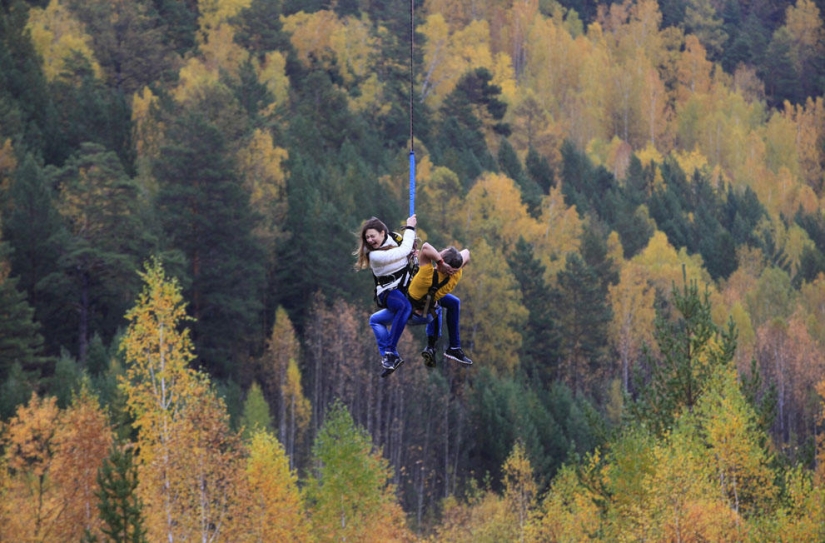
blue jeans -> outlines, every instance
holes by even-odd
[[[385,308],[371,315],[369,323],[374,333],[380,357],[389,352],[397,354],[397,343],[412,312],[412,306],[404,293],[395,289],[388,292],[385,296]]]
[[[449,346],[452,348],[460,348],[461,344],[460,339],[459,325],[460,315],[460,307],[461,303],[459,298],[451,294],[447,294],[439,300],[435,311],[436,315],[434,319],[430,314],[424,316],[413,314],[410,319],[410,325],[427,325],[426,331],[427,337],[433,337],[440,338],[442,329],[441,323],[442,319],[443,309],[447,309],[447,326],[449,337]]]

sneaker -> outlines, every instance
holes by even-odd
[[[460,347],[457,348],[451,347],[445,351],[444,355],[445,357],[456,361],[466,365],[472,365],[473,361],[465,355]]]
[[[398,368],[405,361],[396,353],[386,353],[382,359],[382,366],[386,369],[393,370]]]
[[[423,356],[425,366],[430,367],[436,367],[436,351],[434,347],[428,345],[421,353],[422,358]]]

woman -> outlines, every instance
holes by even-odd
[[[397,352],[397,344],[412,311],[412,307],[403,290],[409,280],[408,260],[413,250],[415,240],[416,216],[412,215],[407,219],[401,243],[396,243],[383,222],[374,217],[364,222],[361,228],[359,248],[353,253],[357,258],[355,266],[356,271],[370,267],[375,279],[375,300],[381,310],[371,316],[370,325],[374,333],[384,369],[392,371],[404,362]],[[392,323],[388,331],[386,322]],[[390,322],[388,313],[393,314]]]

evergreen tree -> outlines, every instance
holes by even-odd
[[[250,121],[253,125],[260,124],[259,118],[259,113],[274,101],[272,94],[258,79],[255,67],[250,59],[240,65],[239,76],[237,79],[226,77],[226,83],[233,91],[237,100],[249,117]]]
[[[259,331],[264,283],[263,252],[252,237],[255,220],[249,205],[249,196],[243,189],[237,176],[225,138],[218,126],[203,113],[201,105],[193,104],[170,121],[168,137],[155,164],[155,171],[160,187],[157,199],[164,230],[173,247],[183,253],[187,259],[188,287],[186,296],[191,302],[191,313],[196,320],[193,326],[193,336],[201,363],[217,377],[229,376],[239,371],[239,361],[246,359],[262,341]]]
[[[3,3],[0,12],[0,139],[13,138],[19,150],[43,157],[47,163],[54,163],[60,147],[56,112],[41,65],[41,60],[33,45],[27,24],[30,4],[22,0],[11,0]]]
[[[96,492],[99,501],[98,506],[103,526],[101,530],[105,536],[104,543],[145,543],[147,539],[143,523],[141,502],[136,491],[138,483],[137,467],[134,463],[133,449],[129,447],[114,446],[98,472],[97,481],[100,489]]]
[[[44,345],[39,324],[33,320],[34,310],[27,302],[25,294],[17,289],[17,279],[8,276],[8,271],[1,268],[8,266],[3,263],[0,267],[0,334],[0,382],[10,377],[14,366],[19,365],[21,372],[35,383],[52,373],[54,360],[44,355]]]
[[[726,5],[730,7],[725,10],[724,18],[725,22],[724,29],[729,38],[721,58],[721,62],[727,73],[732,73],[740,65],[760,66],[764,61],[765,54],[770,38],[770,32],[753,10],[743,20],[738,12],[740,7],[739,1],[731,0]]]
[[[436,160],[458,174],[467,188],[484,171],[496,171],[496,163],[487,147],[484,135],[484,120],[488,115],[494,122],[492,129],[505,136],[509,134],[509,127],[500,122],[506,111],[506,104],[497,97],[502,93],[500,87],[491,84],[492,74],[485,68],[479,68],[463,75],[452,92],[447,96],[441,109],[443,121],[437,130],[436,143],[430,149]]]
[[[774,33],[766,51],[765,60],[760,74],[766,83],[765,91],[769,106],[774,107],[780,107],[786,100],[795,105],[804,99],[800,91],[800,79],[793,58],[792,37],[788,29],[783,26]]]
[[[234,23],[237,28],[235,35],[235,41],[261,61],[268,52],[279,50],[284,51],[291,51],[291,45],[288,35],[283,32],[281,19],[283,2],[279,0],[252,0],[248,7],[242,9],[235,19]]]
[[[522,343],[520,359],[522,366],[529,377],[536,380],[547,387],[556,376],[561,337],[556,329],[556,315],[551,292],[544,280],[545,267],[535,258],[532,246],[520,237],[512,257],[513,264],[511,268],[521,287],[523,301],[529,313],[527,323],[522,333]]]
[[[183,56],[195,47],[198,15],[197,4],[182,2],[175,0],[151,0],[153,11],[157,16],[157,20],[164,22],[165,28],[164,36],[176,53]]]
[[[137,185],[129,178],[115,154],[96,144],[86,143],[62,168],[53,172],[52,179],[58,190],[58,208],[66,227],[57,234],[55,241],[60,244],[61,252],[57,270],[43,280],[43,288],[49,290],[53,298],[60,299],[63,295],[66,305],[59,308],[65,321],[75,326],[75,337],[65,343],[77,356],[79,363],[85,364],[88,342],[96,329],[108,340],[112,338],[122,321],[112,317],[123,315],[127,310],[138,289],[138,281],[134,272],[149,243],[143,238],[145,231],[140,223],[140,204]]]
[[[557,308],[559,332],[561,337],[561,369],[560,376],[576,393],[586,391],[603,375],[603,366],[608,335],[608,327],[612,317],[612,311],[606,299],[606,286],[595,268],[587,264],[579,253],[569,253],[566,260],[565,268],[558,273],[557,286],[554,292]]]
[[[601,216],[605,216],[607,200],[606,196],[611,190],[616,188],[616,181],[614,176],[602,166],[595,167],[586,154],[577,150],[572,141],[566,139],[561,148],[562,160],[562,192],[568,205],[575,206],[581,217],[592,211]]]
[[[108,0],[65,0],[65,4],[84,26],[86,32],[90,37],[95,59],[103,72],[102,76],[111,97],[124,97],[129,101],[135,92],[161,81],[168,81],[173,75],[177,60],[172,52],[173,45],[168,38],[168,32],[173,24],[171,18],[167,20],[160,19],[149,0],[140,0],[133,2],[112,2]]]
[[[132,133],[130,99],[121,92],[107,87],[95,74],[88,58],[76,51],[71,58],[66,61],[66,71],[52,83],[52,92],[61,129],[62,153],[56,159],[56,164],[61,164],[80,149],[82,145],[90,142],[98,144],[116,153],[122,164],[123,169],[130,174],[134,173],[134,162],[135,158],[131,138]]]
[[[672,291],[673,316],[666,315],[661,309],[657,312],[655,336],[661,355],[657,359],[646,349],[642,366],[648,377],[637,374],[634,378],[634,387],[637,392],[631,411],[638,420],[646,422],[654,432],[661,434],[669,430],[681,413],[691,411],[704,392],[708,381],[716,368],[731,365],[736,347],[736,331],[731,320],[727,330],[720,330],[712,320],[709,293],[700,296],[696,281],[686,282],[680,292],[674,284]]]
[[[58,405],[61,409],[65,408],[70,405],[72,399],[79,390],[83,377],[77,361],[64,349],[55,364],[54,373],[48,381],[48,394],[56,398]]]
[[[48,332],[46,339],[47,352],[57,356],[61,344],[69,344],[59,332],[62,328],[59,317],[51,319],[56,307],[68,303],[67,292],[44,290],[43,279],[58,270],[59,246],[57,242],[63,226],[53,200],[52,192],[48,182],[46,173],[37,163],[33,155],[27,154],[13,175],[3,213],[3,237],[12,249],[9,259],[12,276],[19,278],[18,287],[25,292],[35,311],[35,320],[45,324]]]
[[[21,364],[15,361],[11,365],[6,374],[0,381],[0,419],[7,420],[14,414],[18,406],[26,403],[34,391],[33,385],[37,382],[24,372]]]
[[[550,190],[556,183],[553,171],[549,164],[547,158],[539,154],[534,147],[530,144],[525,161],[525,166],[528,176],[540,187],[544,194],[548,194]]]
[[[761,243],[755,232],[760,222],[767,217],[767,212],[759,200],[757,195],[750,187],[746,187],[741,193],[729,186],[721,213],[721,223],[732,236],[735,245],[747,244],[753,247],[759,247]],[[800,223],[808,232],[812,239],[816,240],[809,230],[801,223]],[[825,235],[822,240],[825,249]]]
[[[501,138],[498,154],[498,165],[501,171],[516,182],[520,189],[522,201],[527,207],[529,212],[534,218],[538,218],[541,212],[541,199],[542,195],[541,190],[537,184],[528,176],[525,173],[518,156],[507,138]]]

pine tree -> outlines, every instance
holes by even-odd
[[[132,447],[114,446],[99,471],[97,481],[100,488],[96,495],[99,500],[98,506],[103,524],[101,530],[106,537],[103,543],[146,543],[146,532],[143,526],[141,502],[137,494],[138,479]]]
[[[539,154],[537,150],[530,144],[525,160],[525,166],[528,176],[540,187],[544,194],[548,194],[552,188],[556,185],[555,177],[552,169],[549,164],[547,158]]]
[[[580,392],[588,389],[602,374],[608,330],[612,317],[612,312],[606,298],[606,283],[595,268],[591,266],[577,253],[568,253],[565,268],[558,273],[558,285],[555,291],[556,304],[559,317],[558,323],[561,339],[561,360],[560,377],[575,391]]]
[[[81,364],[85,363],[89,340],[95,330],[100,330],[106,339],[112,338],[120,322],[110,315],[124,315],[139,286],[134,271],[142,255],[144,229],[139,219],[140,211],[137,185],[126,173],[116,155],[98,144],[84,143],[79,151],[59,170],[55,171],[53,181],[59,189],[58,209],[66,226],[59,238],[62,247],[58,270],[44,280],[56,297],[66,288],[73,297],[64,311],[70,312],[71,321],[76,323],[77,339],[69,344]]]
[[[0,382],[9,376],[12,365],[19,364],[21,370],[36,384],[42,377],[46,377],[53,371],[54,359],[44,356],[43,341],[39,324],[34,321],[34,310],[27,302],[25,294],[17,289],[18,280],[8,276],[9,270],[4,257],[0,254],[0,307],[4,308],[0,314]],[[0,252],[3,252],[4,245],[0,245]]]
[[[736,331],[731,321],[727,330],[720,330],[714,323],[711,316],[711,306],[708,291],[701,297],[695,280],[688,283],[686,279],[681,291],[674,285],[672,291],[672,303],[676,316],[670,317],[661,311],[657,312],[654,336],[662,356],[656,358],[647,350],[644,355],[643,367],[648,377],[637,374],[634,379],[634,389],[638,391],[630,410],[636,418],[649,424],[654,431],[660,434],[670,429],[680,414],[691,411],[704,392],[710,377],[717,367],[731,365],[736,347]]]
[[[535,258],[532,246],[521,237],[512,256],[513,262],[511,268],[521,287],[522,299],[529,313],[526,325],[522,334],[521,363],[528,375],[547,386],[556,377],[560,343],[561,339],[556,328],[556,315],[551,293],[544,280],[545,267]]]
[[[520,189],[523,203],[527,206],[530,213],[534,218],[538,218],[541,212],[541,190],[534,180],[530,176],[526,175],[517,154],[507,139],[502,137],[498,155],[498,163],[501,171],[516,182]]]
[[[506,110],[506,104],[497,98],[501,92],[500,87],[490,84],[492,76],[486,68],[480,68],[462,76],[455,88],[445,100],[441,110],[444,120],[437,130],[437,144],[430,149],[434,157],[447,167],[458,174],[467,189],[483,171],[496,171],[496,164],[487,146],[484,135],[484,119],[479,117],[489,115],[494,121],[501,121]],[[508,128],[500,122],[493,127],[501,134],[508,135]]]
[[[201,101],[186,108],[171,123],[166,142],[155,165],[155,171],[160,186],[157,201],[164,230],[173,247],[187,257],[187,297],[191,302],[191,314],[196,320],[192,329],[200,362],[217,377],[231,376],[237,372],[241,361],[257,348],[258,328],[263,307],[261,303],[264,281],[263,252],[251,235],[256,222],[249,205],[249,195],[243,190],[228,149],[226,136],[215,121],[207,117],[209,110],[218,108],[227,98],[216,91]]]
[[[42,280],[58,270],[59,248],[59,234],[63,226],[55,205],[47,174],[31,154],[27,154],[14,174],[3,214],[3,237],[13,250],[9,256],[12,277],[18,277],[20,289],[24,291],[35,312],[35,319],[45,325],[50,332],[45,339],[47,351],[54,356],[58,353],[61,345],[69,345],[69,338],[63,335],[63,331],[74,335],[76,329],[68,329],[64,323],[66,317],[58,308],[69,304],[68,289],[57,291],[43,288]]]

